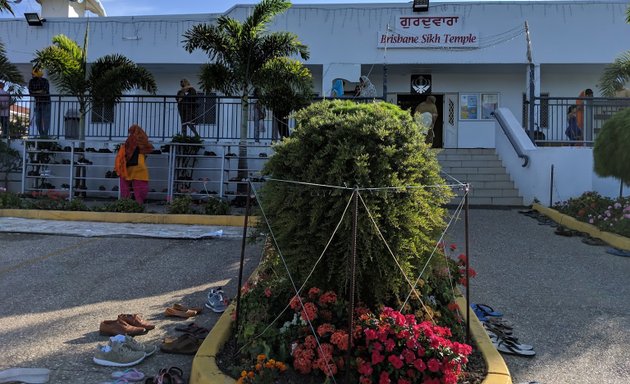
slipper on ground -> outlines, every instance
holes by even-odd
[[[504,341],[500,340],[492,343],[499,352],[514,355],[528,357],[532,357],[537,353],[533,350],[526,350],[517,348]]]
[[[131,382],[139,381],[143,380],[145,376],[144,373],[134,368],[132,368],[122,371],[116,371],[112,373],[112,378],[117,379],[122,379]]]
[[[476,311],[478,311],[482,313],[486,316],[498,317],[502,317],[504,315],[500,311],[496,311],[491,307],[489,305],[478,303],[471,303],[471,308]]]
[[[602,240],[601,239],[588,236],[581,239],[582,242],[588,245],[597,246],[603,246],[608,244]]]
[[[618,256],[626,257],[630,257],[630,251],[623,250],[615,248],[610,248],[606,249],[606,253],[607,253]]]
[[[25,383],[30,384],[40,384],[47,383],[49,380],[50,370],[45,368],[10,368],[5,370],[0,371],[0,383],[17,382]]]

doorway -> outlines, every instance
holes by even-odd
[[[438,118],[434,125],[434,138],[432,148],[443,148],[444,132],[443,125],[443,107],[444,95],[438,94],[432,94],[436,99],[436,105],[438,112]],[[402,109],[409,110],[412,115],[417,105],[426,100],[429,95],[427,94],[397,94],[397,105]]]

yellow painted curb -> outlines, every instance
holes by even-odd
[[[244,216],[218,215],[195,215],[173,214],[137,213],[94,212],[88,211],[66,211],[44,210],[2,209],[0,209],[0,217],[15,217],[31,219],[53,220],[76,221],[89,221],[102,222],[125,223],[168,224],[203,225],[214,226],[243,226],[244,220]],[[257,224],[258,218],[249,216],[248,225],[253,226]]]
[[[219,319],[202,344],[193,360],[189,384],[234,384],[235,380],[221,372],[216,363],[216,356],[231,334],[231,314],[235,307],[235,303],[232,303]],[[470,315],[471,323],[471,335],[484,358],[488,371],[487,375],[482,384],[512,384],[511,376],[505,362],[490,340],[481,323],[472,311]],[[459,296],[455,299],[465,320],[467,313],[460,308],[469,309],[464,297]]]
[[[553,209],[534,203],[532,206],[535,210],[543,214],[559,224],[563,226],[576,231],[588,233],[591,237],[598,238],[604,241],[615,248],[628,251],[630,248],[630,238],[603,231],[592,225],[578,220],[570,216],[561,213]]]
[[[512,384],[511,375],[503,358],[493,345],[477,316],[471,310],[470,315],[470,328],[471,336],[483,357],[487,367],[487,375],[482,384]],[[466,300],[463,296],[456,296],[456,302],[465,321],[467,314],[466,312],[470,310]]]
[[[204,341],[197,352],[193,360],[191,371],[189,384],[234,384],[235,380],[227,375],[223,374],[216,364],[216,356],[231,334],[232,321],[231,316],[232,312],[237,308],[233,301],[221,316]]]

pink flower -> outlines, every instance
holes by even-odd
[[[267,298],[271,297],[272,293],[270,288],[268,287],[267,287],[264,292],[264,294]]]

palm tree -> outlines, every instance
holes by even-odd
[[[0,13],[6,11],[14,15],[15,15],[10,5],[9,4],[8,0],[0,0]]]
[[[288,32],[266,32],[267,26],[275,16],[286,11],[292,4],[286,0],[263,0],[253,8],[253,13],[242,22],[227,16],[220,16],[215,25],[202,24],[196,25],[184,33],[184,48],[190,53],[197,49],[204,51],[212,62],[203,66],[200,77],[203,91],[218,90],[226,95],[240,95],[241,103],[241,111],[238,174],[239,179],[247,178],[247,140],[249,105],[249,96],[256,87],[255,80],[260,78],[259,72],[264,65],[272,59],[299,54],[302,59],[307,60],[309,56],[308,48],[300,42],[295,34]],[[244,185],[239,184],[239,194],[242,194]]]
[[[288,135],[288,116],[291,112],[308,105],[312,99],[312,76],[309,70],[303,66],[301,62],[289,58],[283,57],[270,60],[264,65],[258,73],[258,77],[256,81],[258,93],[262,104],[272,110],[274,114],[273,126],[275,131],[280,133],[280,137]]]
[[[34,66],[43,68],[48,70],[50,79],[60,92],[71,95],[76,96],[79,102],[80,122],[81,131],[80,138],[84,139],[85,125],[84,117],[91,105],[112,105],[118,102],[125,91],[138,88],[154,94],[157,90],[156,82],[152,74],[144,68],[138,66],[126,57],[117,54],[107,55],[98,59],[88,67],[87,60],[87,30],[82,48],[75,41],[62,34],[54,36],[52,40],[53,44],[35,53]]]
[[[17,67],[9,61],[7,56],[6,51],[4,44],[0,40],[0,80],[6,82],[17,84],[24,84],[24,79],[21,73]]]
[[[609,97],[614,96],[616,91],[622,89],[624,85],[630,78],[630,50],[620,55],[611,65],[607,66],[600,78],[599,87],[603,95]],[[630,25],[630,6],[626,11],[626,22]]]

